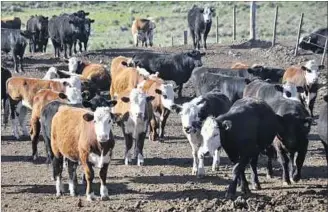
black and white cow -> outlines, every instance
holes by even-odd
[[[215,89],[219,90],[221,92],[227,96],[232,103],[239,99],[243,97],[243,91],[246,85],[252,81],[248,79],[241,77],[224,76],[224,75],[207,72],[200,72],[198,71],[192,74],[192,81],[194,85],[195,91],[197,96],[205,94]]]
[[[203,141],[202,135],[200,133],[200,129],[204,120],[209,116],[217,116],[225,113],[230,109],[231,103],[227,97],[223,94],[217,91],[212,91],[193,99],[189,102],[183,104],[182,106],[176,105],[177,110],[181,117],[183,131],[187,138],[192,148],[193,162],[192,174],[202,178],[205,174],[204,163],[204,158],[199,156],[199,149]],[[212,170],[215,171],[218,167],[220,157],[219,156],[219,149],[216,149],[213,157]]]
[[[7,68],[1,67],[1,97],[2,105],[4,112],[3,122],[5,126],[7,125],[8,121],[9,110],[10,104],[9,106],[9,101],[6,89],[6,82],[10,77],[11,79],[12,75],[10,71]]]
[[[165,80],[171,80],[175,82],[178,86],[178,96],[181,97],[182,93],[183,84],[188,81],[195,67],[199,67],[203,65],[202,64],[201,57],[206,54],[201,52],[193,50],[195,51],[185,53],[169,54],[164,54],[148,52],[139,53],[133,56],[131,62],[132,66],[138,66],[147,70],[152,74],[159,72],[159,77]]]
[[[46,52],[46,49],[49,35],[48,34],[48,17],[45,17],[41,15],[42,16],[31,16],[26,25],[26,31],[30,34],[29,51],[31,53],[38,52],[36,51]]]
[[[328,167],[328,135],[327,131],[328,127],[327,121],[328,117],[327,115],[328,107],[328,95],[325,95],[323,99],[324,99],[325,102],[321,109],[319,114],[318,127],[318,133],[321,140],[324,146],[325,152],[326,153],[327,165]]]
[[[283,169],[283,184],[287,186],[291,182],[297,182],[301,177],[301,170],[307,152],[308,138],[307,138],[312,120],[308,112],[300,101],[296,101],[292,99],[285,98],[281,95],[272,95],[272,91],[261,91],[263,87],[251,83],[245,87],[245,96],[263,99],[273,110],[276,114],[282,117],[283,123],[283,129],[279,135],[274,140],[273,144],[278,156],[278,159]],[[272,177],[272,165],[268,163],[268,177]],[[296,168],[295,171],[293,165],[295,152],[297,153],[296,164]],[[269,155],[269,161],[271,164],[271,156]],[[251,90],[250,87],[254,87]]]
[[[18,72],[18,67],[20,67],[20,71],[24,73],[23,64],[23,59],[25,50],[27,43],[26,39],[28,39],[28,34],[18,29],[11,29],[1,28],[1,51],[3,51],[7,53],[11,52],[13,57],[14,63],[14,69],[17,74]]]
[[[298,46],[303,49],[306,50],[310,50],[315,53],[319,54],[323,53],[325,45],[326,39],[328,36],[328,28],[322,28],[313,32],[309,35],[300,38],[299,44]]]
[[[252,171],[252,180],[253,188],[258,189],[261,187],[260,186],[257,174],[257,162],[259,153],[271,145],[274,138],[281,129],[280,119],[265,102],[257,99],[249,98],[243,98],[235,102],[227,113],[221,115],[216,118],[211,116],[206,119],[201,130],[201,134],[203,137],[203,142],[199,151],[200,156],[203,157],[208,153],[214,155],[216,150],[222,146],[231,161],[235,164],[232,173],[233,180],[229,186],[226,197],[230,198],[234,196],[236,192],[238,178],[241,182],[241,191],[244,193],[250,193],[247,181],[245,175],[245,169],[247,164],[250,163]]]
[[[194,49],[200,49],[201,36],[203,33],[203,45],[204,49],[207,49],[206,41],[208,34],[210,31],[212,23],[212,18],[214,15],[215,10],[211,7],[200,8],[195,5],[194,5],[188,13],[188,25],[193,42]]]

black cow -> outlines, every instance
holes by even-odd
[[[55,51],[55,56],[61,57],[60,56],[60,51],[63,47],[64,53],[64,57],[67,58],[67,47],[69,51],[69,56],[72,56],[72,49],[73,45],[77,38],[77,35],[84,31],[84,20],[74,14],[61,14],[60,16],[56,17],[57,16],[52,17],[49,21],[49,35],[53,43],[53,44]]]
[[[203,41],[204,49],[206,49],[207,48],[206,41],[208,34],[210,31],[212,23],[212,17],[214,13],[214,8],[204,7],[206,8],[200,8],[195,5],[194,5],[188,13],[188,28],[189,26],[191,36],[193,40],[194,49],[200,49],[201,35],[202,33],[203,35]]]
[[[320,29],[315,31],[309,35],[305,36],[301,38],[299,43],[299,47],[305,50],[310,50],[315,53],[319,54],[323,53],[326,40],[327,37],[328,39],[328,28],[322,28]]]
[[[194,68],[202,66],[201,57],[206,54],[195,50],[187,53],[167,54],[163,54],[147,52],[140,53],[132,57],[132,65],[137,66],[144,68],[149,72],[153,74],[159,71],[159,77],[165,80],[172,80],[177,84],[178,88],[178,96],[181,97],[182,93],[183,83],[188,81]]]
[[[7,52],[5,53],[11,52],[13,57],[14,63],[14,69],[17,74],[18,72],[18,66],[20,67],[20,71],[24,73],[23,64],[23,59],[25,50],[27,43],[26,39],[28,39],[29,38],[27,34],[27,33],[20,31],[22,30],[14,29],[8,29],[2,28],[1,31],[1,51]]]
[[[8,122],[9,108],[9,101],[7,101],[8,98],[6,88],[6,82],[9,78],[13,77],[12,76],[11,72],[7,69],[3,67],[1,67],[1,99],[3,106],[4,113],[3,122],[5,126],[6,126]]]
[[[252,183],[254,188],[260,188],[260,186],[257,174],[257,162],[259,153],[271,145],[274,138],[281,130],[281,124],[282,120],[274,112],[265,102],[257,99],[249,98],[243,98],[235,102],[227,113],[221,115],[216,118],[212,117],[208,117],[205,121],[202,127],[201,132],[203,139],[199,154],[203,157],[208,153],[211,153],[222,146],[231,161],[235,164],[232,172],[233,176],[233,180],[228,189],[226,197],[230,198],[234,196],[236,192],[237,182],[239,178],[241,182],[241,191],[244,193],[250,193],[247,181],[245,175],[245,171],[246,165],[250,162],[252,173]]]
[[[84,51],[88,50],[87,49],[87,46],[91,30],[91,23],[94,23],[95,20],[87,18],[85,18],[84,21],[84,31],[77,35],[77,39],[79,42],[79,51],[82,52],[82,42],[84,46]],[[77,53],[76,46],[77,41],[75,41],[74,44],[74,51],[75,55]]]
[[[31,16],[27,23],[26,27],[27,27],[26,31],[30,34],[31,34],[29,45],[29,51],[33,53],[38,51],[45,52],[46,52],[46,49],[49,35],[48,34],[48,17],[45,17],[41,15],[42,16]]]
[[[19,17],[15,17],[13,18],[5,19],[1,19],[1,28],[14,29],[21,29],[21,19]]]
[[[252,81],[250,80],[242,77],[238,77],[224,76],[224,75],[207,72],[202,71],[198,70],[195,70],[192,75],[192,81],[194,85],[195,91],[197,96],[205,94],[215,89],[219,90],[221,92],[227,96],[232,103],[233,103],[237,100],[242,98],[243,96],[243,92],[246,85]]]
[[[66,105],[74,107],[80,107],[80,108],[84,107],[89,108],[93,111],[98,107],[104,107],[108,106],[109,102],[108,100],[98,95],[89,101],[83,101],[82,104],[69,104],[61,102],[56,100],[51,102],[44,106],[42,110],[41,111],[40,119],[42,136],[43,136],[45,144],[47,156],[47,163],[51,162],[53,158],[53,154],[51,150],[51,125],[53,117],[58,111],[59,107],[63,105]]]
[[[301,169],[307,152],[308,140],[307,136],[310,130],[312,119],[307,111],[300,101],[291,100],[280,95],[273,95],[268,92],[261,92],[262,86],[255,85],[251,83],[245,87],[245,92],[246,96],[262,99],[271,107],[276,114],[282,117],[283,121],[283,131],[274,140],[273,144],[278,156],[278,159],[283,169],[283,184],[290,184],[290,181],[297,182],[301,176]],[[268,163],[268,176],[272,175],[272,165]],[[296,166],[295,171],[293,165],[294,160],[294,156],[297,151]],[[268,154],[270,163],[272,157]],[[253,86],[253,90],[248,88]]]
[[[328,95],[325,95],[324,98],[325,103],[322,107],[319,114],[318,127],[318,133],[321,140],[324,146],[325,151],[326,155],[327,165],[328,167],[328,136],[327,132],[328,126],[327,122],[328,116],[327,117],[328,105]]]

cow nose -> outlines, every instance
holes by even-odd
[[[191,134],[191,127],[189,125],[188,127],[184,127],[185,132],[189,134],[190,132]]]
[[[203,154],[204,158],[206,156],[210,156],[210,154],[208,150],[207,152]]]
[[[142,115],[144,114],[140,113],[136,113],[136,117],[138,118],[142,118],[143,116]]]
[[[99,137],[99,141],[102,142],[108,141],[109,137],[108,135],[104,134],[105,135],[100,135]]]

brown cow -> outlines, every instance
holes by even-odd
[[[50,102],[54,100],[59,100],[63,102],[68,102],[72,104],[77,104],[82,103],[82,99],[81,90],[74,87],[70,87],[68,86],[65,93],[59,92],[54,91],[49,89],[43,89],[37,92],[33,99],[33,104],[31,117],[30,124],[31,128],[30,129],[30,135],[32,143],[32,156],[33,160],[36,160],[38,156],[37,151],[37,146],[40,133],[40,129],[41,127],[40,122],[40,118],[41,112],[44,106]]]
[[[65,92],[67,85],[74,85],[79,84],[75,82],[80,79],[74,78],[76,77],[60,81],[47,80],[43,80],[35,78],[17,77],[13,77],[8,80],[6,84],[8,96],[9,96],[11,112],[11,118],[13,125],[13,133],[16,138],[19,139],[18,130],[18,121],[16,118],[16,112],[19,111],[19,121],[24,135],[28,135],[27,129],[24,124],[24,120],[26,115],[26,107],[32,110],[33,102],[33,98],[38,91],[42,89],[51,89],[58,92]]]
[[[232,65],[231,69],[246,69],[250,68],[250,66],[246,64],[239,62],[235,63],[234,65]]]
[[[302,86],[305,92],[301,93],[301,99],[304,105],[306,105],[311,114],[312,118],[313,116],[313,110],[315,101],[319,87],[318,81],[319,75],[319,71],[325,68],[324,67],[323,65],[319,65],[315,60],[310,60],[303,66],[293,66],[287,69],[284,73],[282,83],[288,82],[293,83],[297,86]]]
[[[17,17],[13,17],[15,18],[2,18],[1,21],[1,28],[16,29],[20,29],[21,27],[21,19]]]
[[[142,45],[143,47],[145,43],[146,48],[147,46],[147,40],[149,41],[149,45],[152,46],[153,46],[153,40],[154,30],[156,27],[155,23],[152,21],[148,19],[142,19],[138,18],[134,20],[131,27],[131,31],[132,33],[135,46],[138,46],[138,41],[140,40],[142,41]]]
[[[94,194],[92,190],[92,183],[94,175],[92,164],[100,168],[99,174],[101,182],[100,191],[101,199],[103,200],[108,199],[108,190],[106,186],[106,180],[109,163],[111,159],[112,153],[115,143],[112,131],[112,114],[110,113],[111,107],[116,104],[116,100],[113,100],[110,107],[98,107],[94,112],[81,108],[77,108],[66,106],[60,106],[58,111],[54,116],[52,120],[51,131],[51,146],[54,156],[52,164],[53,164],[53,176],[56,181],[56,195],[59,196],[63,193],[62,175],[63,165],[63,157],[68,158],[69,186],[71,196],[76,196],[77,178],[76,170],[79,160],[83,167],[87,184],[86,191],[87,200],[91,202],[94,198]]]

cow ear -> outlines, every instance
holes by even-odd
[[[83,119],[88,122],[92,121],[94,118],[94,116],[93,115],[89,113],[85,113],[83,116]]]
[[[150,102],[154,100],[156,98],[153,96],[147,96],[146,99],[147,102]]]
[[[211,7],[210,10],[213,14],[215,12],[215,8],[213,7]]]
[[[90,13],[89,12],[85,12],[85,16],[88,16]]]
[[[232,122],[230,120],[226,120],[221,123],[219,123],[219,128],[228,131],[226,130],[230,130],[232,127]]]
[[[277,91],[282,92],[283,92],[283,87],[280,85],[274,85],[274,87]]]
[[[72,87],[72,85],[66,81],[64,81],[63,84],[65,87]]]
[[[160,95],[162,94],[162,91],[159,89],[155,89],[155,93],[156,93]]]
[[[200,56],[205,56],[206,54],[206,52],[202,52],[201,54],[200,52]]]
[[[107,100],[108,107],[113,107],[117,104],[117,100],[109,100],[108,102]]]
[[[306,71],[308,70],[305,66],[301,66],[301,70]]]
[[[58,95],[60,99],[67,99],[67,95],[61,92],[58,94]]]
[[[47,20],[48,20],[48,17],[43,17]]]
[[[250,79],[246,78],[245,79],[245,83],[248,85],[251,81]]]
[[[297,86],[296,88],[298,93],[303,93],[304,92],[304,88],[301,86]]]
[[[82,98],[86,100],[88,100],[90,96],[90,92],[86,90],[87,91],[83,91],[82,94]]]
[[[291,97],[291,93],[288,91],[285,92],[285,93],[288,98],[290,98]]]
[[[172,110],[175,110],[178,115],[182,110],[182,106],[178,105],[179,104],[176,104],[172,105]]]
[[[84,101],[86,100],[82,101],[82,103],[83,107],[87,108],[91,108],[92,106],[92,104],[88,101]]]
[[[90,23],[94,23],[96,21],[94,19],[90,19]]]
[[[69,60],[68,59],[64,59],[65,64],[66,63],[69,63]]]
[[[323,65],[319,65],[318,68],[318,70],[321,70],[325,68],[325,66]]]
[[[121,64],[121,65],[126,66],[128,66],[128,63],[126,61],[122,61]]]
[[[121,100],[126,103],[128,103],[130,101],[129,97],[122,97]]]
[[[204,8],[199,8],[199,10],[202,14],[204,12]]]
[[[323,97],[324,101],[328,102],[328,95],[326,95]]]

